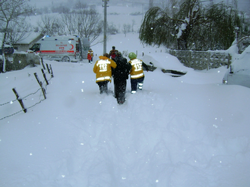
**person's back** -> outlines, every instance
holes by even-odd
[[[143,69],[143,66],[148,72],[148,68],[147,66],[142,60],[138,59],[137,60],[137,55],[135,53],[131,52],[128,57],[129,57],[130,61],[129,62],[132,66],[131,73],[130,71],[131,87],[131,92],[132,94],[137,92],[137,86],[139,90],[142,90],[143,82],[145,77]]]
[[[107,94],[107,87],[108,81],[111,82],[112,70],[113,69],[115,69],[117,65],[116,64],[114,61],[108,58],[108,54],[106,52],[104,55],[99,57],[99,60],[97,60],[93,68],[93,71],[96,75],[96,82],[98,85],[100,89],[100,93],[106,92]]]
[[[126,87],[127,83],[126,82],[132,66],[131,65],[131,64],[127,62],[127,59],[122,57],[121,53],[119,52],[117,56],[114,60],[116,62],[117,66],[113,71],[114,84],[115,96],[117,98],[117,102],[120,104],[123,104],[125,101],[125,97]]]
[[[116,57],[114,61],[116,62],[117,66],[113,73],[114,80],[117,81],[124,80],[128,79],[128,76],[131,68],[131,64],[127,62],[127,59],[122,57]]]

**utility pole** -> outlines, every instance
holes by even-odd
[[[103,8],[104,6],[104,35],[103,50],[103,54],[106,53],[106,43],[107,37],[106,39],[107,25],[107,4],[109,0],[102,0],[104,3]]]
[[[2,55],[3,67],[2,72],[5,73],[6,71],[6,65],[7,61],[5,56],[5,52],[4,48],[5,48],[4,42],[6,38],[6,32],[8,31],[5,30],[3,35],[4,36],[0,38],[2,42],[1,44],[2,46],[1,45],[2,51]]]

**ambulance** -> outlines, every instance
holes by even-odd
[[[40,56],[45,58],[47,59],[60,61],[65,62],[81,61],[84,57],[87,58],[87,55],[83,55],[83,54],[87,53],[88,49],[89,49],[90,45],[89,41],[86,39],[84,41],[84,45],[83,47],[79,37],[75,35],[71,35],[73,36],[54,36],[52,37],[46,36],[41,39],[30,48],[30,50],[36,53],[39,53]]]

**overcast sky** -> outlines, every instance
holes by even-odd
[[[47,6],[51,6],[53,1],[54,4],[58,4],[69,1],[67,0],[30,0],[31,5],[33,5],[37,7],[37,8]]]
[[[76,0],[30,0],[31,5],[33,5],[37,7],[37,8],[47,6],[51,6],[53,1],[54,4],[59,4],[65,2],[76,2]],[[239,10],[241,10],[245,11],[250,12],[250,0],[238,0],[238,6]],[[212,1],[217,2],[224,1],[225,3],[229,2],[232,2],[232,0],[214,0]],[[136,2],[149,2],[149,0],[136,0]],[[113,2],[115,0],[109,0],[109,4]],[[155,2],[160,2],[163,0],[155,0]],[[82,2],[89,2],[86,0],[82,0]],[[102,2],[102,0],[99,1]]]

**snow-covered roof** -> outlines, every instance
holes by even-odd
[[[33,41],[37,39],[39,39],[43,37],[43,35],[41,33],[37,32],[27,32],[21,40],[15,43],[16,44],[29,44]]]

